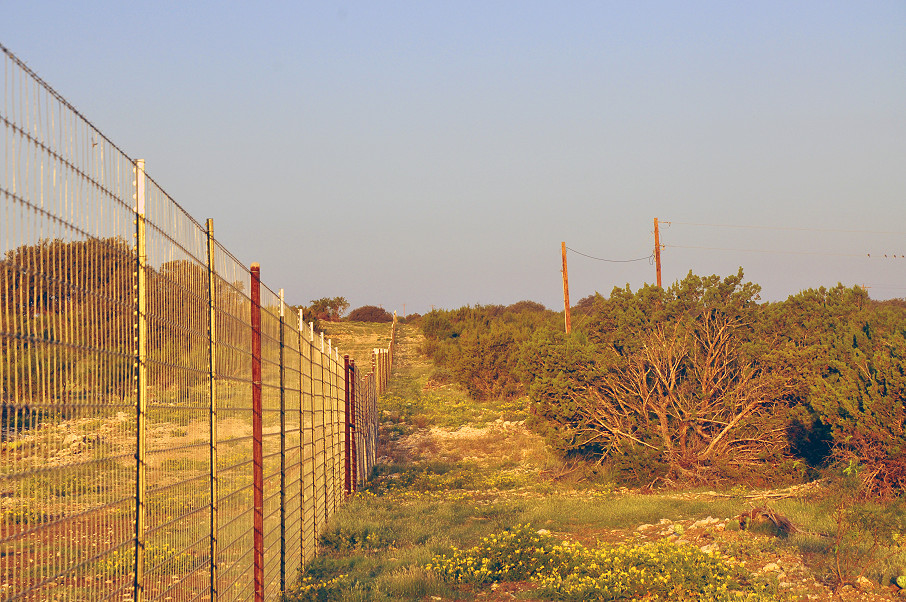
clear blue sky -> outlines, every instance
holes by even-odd
[[[870,259],[861,255],[906,254],[906,5],[905,1],[611,2],[149,2],[60,2],[0,0],[0,40],[132,157],[146,159],[150,175],[199,222],[212,216],[219,240],[245,263],[259,261],[268,286],[285,288],[292,303],[342,294],[355,306],[374,304],[409,313],[442,307],[535,300],[558,310],[562,303],[560,243],[596,257],[630,260],[652,252],[652,218],[672,223],[661,230],[665,285],[689,272],[733,274],[740,265],[771,301],[809,287],[866,284],[873,298],[906,297],[906,259]],[[629,284],[633,289],[656,278],[650,263],[611,264],[569,255],[571,299]],[[835,232],[700,227],[678,222],[823,229]]]

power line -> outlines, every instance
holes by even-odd
[[[906,290],[906,287],[902,286],[882,284],[869,284],[868,286],[871,288],[885,289],[890,290]]]
[[[625,263],[648,260],[652,259],[655,255],[653,253],[641,258],[621,260],[610,259],[595,257],[578,251],[567,246],[566,249],[575,253],[582,256],[595,260],[613,263]]]
[[[728,248],[699,246],[663,244],[662,246],[669,248],[708,250],[738,252],[762,253],[771,254],[817,255],[844,257],[862,257],[879,259],[880,258],[897,258],[899,259],[906,258],[906,255],[898,255],[878,254],[872,255],[871,253],[859,254],[854,254],[838,253],[819,251],[794,251],[755,249]]]
[[[782,230],[783,231],[805,231],[818,232],[841,233],[879,234],[902,235],[906,235],[906,232],[900,231],[884,231],[844,229],[809,228],[803,227],[780,227],[749,225],[717,224],[691,222],[669,221],[662,221],[661,223],[701,227],[729,228],[738,229]]]

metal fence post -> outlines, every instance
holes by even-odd
[[[254,262],[251,266],[251,316],[252,338],[252,403],[253,425],[253,527],[253,574],[255,602],[263,602],[264,598],[263,533],[263,432],[262,409],[262,372],[261,339],[260,274],[260,265]]]
[[[136,602],[142,602],[144,590],[144,563],[146,516],[146,461],[147,395],[147,351],[148,341],[147,318],[147,283],[146,279],[147,247],[145,227],[145,161],[140,159],[135,161],[134,169],[136,225],[136,282],[135,353],[136,409],[136,505],[133,597]]]
[[[326,410],[327,401],[325,387],[325,342],[324,333],[320,331],[320,353],[319,360],[321,391],[320,399],[321,403],[320,411],[321,415],[320,421],[322,426],[321,433],[323,456],[322,454],[323,495],[324,525],[325,527],[329,516],[329,504],[327,470],[327,433]],[[321,530],[316,528],[316,535]]]
[[[334,471],[333,475],[334,487],[334,512],[336,512],[343,499],[343,465],[340,456],[343,452],[344,422],[342,415],[341,402],[344,394],[340,391],[343,380],[341,376],[341,363],[338,350],[334,347],[332,367],[333,366],[334,400],[332,405],[334,426]]]
[[[213,219],[208,219],[206,223],[207,239],[207,268],[208,276],[209,320],[209,370],[208,379],[210,403],[209,422],[210,448],[210,494],[211,498],[210,519],[210,545],[211,567],[210,571],[211,593],[211,602],[216,602],[218,595],[218,507],[217,436],[216,348],[215,277],[214,257],[215,247],[213,231]]]
[[[305,400],[306,396],[305,389],[305,355],[304,350],[307,343],[304,336],[304,315],[301,307],[298,311],[299,337],[299,372],[300,406],[299,423],[300,471],[299,484],[301,533],[300,538],[300,552],[302,566],[306,561],[306,521],[305,468],[306,463],[305,450]]]
[[[357,491],[358,468],[357,447],[356,418],[357,411],[356,396],[357,374],[354,360],[351,360],[349,370],[350,375],[349,384],[349,392],[350,406],[349,417],[351,437],[350,454],[351,478],[351,491]]]
[[[279,326],[279,375],[280,397],[280,503],[280,592],[286,592],[286,423],[285,400],[285,341],[284,337],[285,317],[285,310],[284,289],[280,288],[279,293],[279,315],[280,319]]]
[[[344,399],[345,403],[344,462],[344,492],[346,496],[350,496],[352,491],[351,484],[351,432],[350,380],[350,359],[348,353],[344,357],[344,372],[345,392]]]
[[[325,486],[327,493],[327,512],[325,516],[329,519],[336,507],[336,492],[334,487],[336,464],[336,449],[335,432],[336,428],[334,412],[336,398],[335,385],[335,368],[333,358],[332,340],[328,339],[327,355],[326,359],[327,365],[327,391],[325,413],[325,419],[329,425],[329,468],[328,477],[325,482]]]

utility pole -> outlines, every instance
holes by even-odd
[[[655,241],[654,251],[656,267],[656,277],[657,285],[660,289],[662,286],[661,263],[661,246],[659,242],[659,227],[658,218],[654,218],[654,243]]]
[[[570,308],[568,284],[567,262],[565,241],[561,243],[562,259],[563,291],[564,291],[565,323],[565,331],[568,335],[571,331],[571,325]]]

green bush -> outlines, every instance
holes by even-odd
[[[449,371],[457,383],[465,387],[470,394],[480,400],[517,398],[525,393],[525,383],[517,369],[517,361],[520,347],[531,338],[533,332],[553,328],[557,322],[555,313],[548,310],[542,305],[531,301],[521,301],[507,307],[498,305],[467,307],[450,311],[434,310],[421,318],[421,328],[426,339],[422,349],[439,366]]]
[[[536,427],[561,453],[605,461],[628,481],[643,484],[662,479],[668,482],[744,481],[755,485],[806,478],[833,460],[858,461],[872,481],[871,495],[892,496],[906,485],[906,309],[902,303],[872,303],[862,289],[841,287],[805,291],[780,303],[758,304],[759,286],[744,282],[741,269],[736,275],[700,277],[692,274],[666,289],[646,286],[636,292],[615,288],[609,298],[594,297],[586,305],[586,321],[570,335],[542,329],[521,345],[519,363],[523,382],[527,383]]]
[[[823,431],[824,448],[831,451],[824,463],[834,460],[845,465],[855,462],[860,465],[867,486],[863,493],[869,496],[894,497],[906,487],[906,325],[906,309],[901,302],[870,302],[865,291],[858,287],[848,288],[839,285],[835,288],[804,291],[781,304],[774,304],[767,313],[764,330],[775,334],[778,359],[788,366],[791,375],[789,386],[798,404],[805,428],[798,429],[798,434],[805,437],[817,435],[816,442],[820,449]]]
[[[535,413],[552,443],[566,452],[601,457],[630,480],[646,484],[655,480],[705,482],[737,478],[740,465],[750,478],[773,472],[784,457],[784,374],[775,368],[767,350],[753,344],[753,326],[758,317],[757,286],[743,282],[742,272],[726,278],[688,276],[668,289],[647,286],[635,294],[616,288],[608,301],[595,303],[597,310],[583,331],[570,336],[541,332],[522,348],[521,365],[524,373],[532,375],[531,396]]]
[[[379,306],[367,305],[352,310],[347,317],[347,320],[355,322],[387,323],[393,321],[393,315]]]

